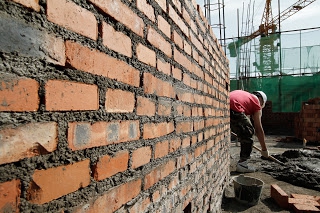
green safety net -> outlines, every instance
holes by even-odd
[[[300,112],[302,103],[307,101],[312,98],[320,97],[320,74],[315,74],[311,76],[278,76],[262,78],[251,78],[244,82],[243,81],[243,86],[244,90],[251,92],[258,90],[264,91],[268,97],[268,101],[272,102],[272,107],[273,112]],[[231,91],[234,90],[239,89],[238,80],[231,80]]]

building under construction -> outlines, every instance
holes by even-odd
[[[303,9],[307,7],[311,7],[315,0],[300,0],[294,3],[282,11],[272,11],[272,8],[277,8],[271,6],[271,0],[266,0],[261,20],[260,26],[255,29],[251,26],[253,14],[250,14],[254,6],[252,1],[242,9],[245,11],[240,16],[238,11],[238,28],[243,30],[238,32],[238,37],[230,38],[226,38],[225,33],[225,29],[229,27],[225,25],[225,4],[223,0],[213,3],[205,2],[204,7],[206,11],[207,17],[212,19],[211,25],[215,28],[222,44],[225,48],[230,61],[231,85],[231,90],[240,89],[250,91],[260,90],[265,91],[268,96],[269,105],[272,105],[272,112],[282,113],[297,113],[302,110],[305,102],[320,96],[320,50],[320,43],[313,38],[319,37],[320,27],[300,29],[295,29],[288,31],[281,31],[281,25],[284,20],[288,20],[298,12],[303,13]],[[320,139],[315,128],[312,139]],[[278,2],[274,1],[272,4],[280,7]],[[289,46],[287,41],[294,41]],[[288,123],[294,123],[291,118]]]

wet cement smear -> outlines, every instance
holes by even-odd
[[[314,150],[289,150],[279,155],[275,155],[273,156],[284,163],[284,165],[266,164],[261,165],[263,170],[275,178],[282,181],[295,185],[315,190],[320,191],[320,151]]]

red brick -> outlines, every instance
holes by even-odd
[[[159,58],[157,60],[157,67],[158,71],[159,71],[165,74],[170,76],[171,74],[171,67],[170,63],[169,63],[165,61],[163,60],[165,59]]]
[[[52,22],[82,35],[97,41],[98,33],[98,24],[94,14],[87,10],[70,1],[64,0],[47,0],[47,14],[48,20]]]
[[[155,149],[154,154],[155,156],[153,157],[157,158],[160,158],[166,156],[169,152],[169,141],[167,140],[163,141],[161,141],[157,143],[156,144],[154,149]]]
[[[182,80],[182,73],[181,69],[177,68],[173,66],[172,67],[172,76],[176,79],[180,81]]]
[[[288,200],[289,196],[276,184],[271,184],[271,196],[277,203],[280,207],[287,209],[289,208]]]
[[[142,37],[143,35],[144,24],[143,20],[126,5],[121,2],[120,0],[107,1],[95,0],[89,0],[89,2],[91,2],[101,9],[103,11],[122,23],[127,27],[137,34]]]
[[[113,188],[99,197],[89,202],[89,205],[87,204],[73,211],[75,213],[84,213],[82,212],[91,213],[96,213],[100,212],[109,213],[113,213],[123,205],[125,204],[137,196],[138,196],[141,191],[141,181],[140,179],[138,180],[133,180],[120,185]]]
[[[181,146],[181,139],[178,137],[176,137],[169,140],[169,150],[170,152],[174,152],[178,150]]]
[[[68,139],[69,147],[73,150],[80,150],[95,147],[118,143],[131,141],[139,139],[140,135],[139,126],[139,121],[115,121],[110,122],[98,122],[94,123],[82,122],[73,122],[68,124]]]
[[[180,121],[176,123],[178,124],[177,125],[176,130],[177,134],[183,133],[190,132],[193,130],[192,127],[193,126],[191,121]]]
[[[191,19],[189,14],[186,9],[187,8],[182,8],[182,13],[184,20],[189,24],[187,25],[191,25]]]
[[[149,4],[148,3],[146,0],[137,0],[137,5],[138,9],[144,13],[152,22],[155,22],[155,16],[153,6]]]
[[[187,37],[189,37],[189,29],[186,25],[182,19],[179,14],[176,13],[176,12],[170,4],[169,7],[169,11],[168,13],[169,15],[172,19],[178,26],[181,30],[186,36]]]
[[[161,123],[148,123],[144,124],[143,129],[144,129],[143,136],[144,139],[149,139],[163,136],[168,134],[174,131],[174,126],[172,122],[163,122]]]
[[[175,170],[175,162],[171,160],[162,165],[159,166],[146,175],[144,181],[144,188],[145,190],[149,188],[158,182],[166,177]]]
[[[173,98],[175,95],[175,93],[172,85],[168,82],[163,81],[153,76],[152,74],[148,73],[144,73],[143,80],[143,88],[146,94],[154,94],[160,96]]]
[[[4,213],[7,212],[19,212],[20,196],[21,192],[20,185],[21,185],[20,180],[12,180],[6,182],[0,183],[0,212]]]
[[[144,147],[142,147],[137,149],[132,152],[132,168],[134,169],[144,165],[150,162],[151,158],[151,148],[148,146]]]
[[[6,145],[0,146],[0,164],[15,162],[27,157],[31,157],[46,154],[52,152],[56,149],[58,141],[58,135],[57,124],[53,122],[43,123],[32,123],[16,126],[2,126],[2,129],[0,131],[1,138],[1,143]]]
[[[137,45],[136,52],[137,56],[138,60],[139,60],[144,63],[151,66],[156,67],[156,53],[152,50],[145,46],[140,43]]]
[[[164,39],[154,28],[150,27],[148,27],[147,40],[155,47],[159,49],[163,52],[169,57],[173,56],[172,55],[171,44]]]
[[[31,8],[36,11],[39,12],[40,10],[39,0],[11,0],[17,3],[19,3],[29,8]]]
[[[105,105],[107,113],[108,112],[121,112],[119,113],[128,112],[133,112],[133,110],[135,106],[135,100],[134,93],[117,89],[108,89],[106,93],[106,100]]]
[[[289,197],[288,202],[290,206],[293,204],[301,204],[313,206],[320,206],[318,202],[314,200],[307,199],[301,198],[290,198]]]
[[[171,114],[171,110],[172,102],[170,101],[159,100],[158,107],[158,115],[163,116],[169,116]]]
[[[161,196],[160,192],[161,191],[157,190],[153,192],[152,196],[152,200],[154,203],[160,200]]]
[[[184,40],[183,42],[184,50],[188,55],[192,55],[191,54],[192,51],[191,46],[188,42]]]
[[[320,209],[315,206],[314,206],[307,204],[293,204],[293,209],[295,213],[319,213],[320,211]]]
[[[81,188],[89,185],[90,181],[90,177],[89,160],[86,160],[72,164],[61,166],[54,168],[50,168],[46,170],[35,170],[35,171],[32,177],[32,181],[29,186],[27,193],[28,201],[35,204],[43,204],[75,191]]]
[[[144,197],[146,198],[143,198],[136,202],[133,206],[128,209],[128,212],[131,213],[137,213],[146,212],[146,210],[149,206],[151,203],[150,198],[148,197]]]
[[[186,69],[191,70],[191,63],[189,59],[184,55],[181,53],[175,48],[174,51],[174,60],[178,63],[186,68]]]
[[[182,148],[186,148],[190,146],[191,141],[190,137],[185,137],[184,139],[183,137],[182,144]]]
[[[169,38],[171,38],[171,26],[162,16],[158,15],[158,28]]]
[[[172,36],[172,38],[171,38],[175,43],[176,45],[182,49],[183,49],[183,39],[178,33],[176,30],[174,30]]]
[[[114,129],[109,126],[107,128],[108,133],[107,136],[109,144],[111,142],[116,143],[129,141],[138,140],[140,136],[139,121],[132,120],[134,121],[128,120],[130,121],[120,121],[119,133],[119,137],[118,141],[114,141],[110,140],[113,139],[113,133]],[[111,124],[112,124],[112,122],[108,123]]]
[[[156,111],[155,103],[149,99],[144,97],[139,96],[137,99],[137,115],[141,115],[154,116]]]
[[[162,9],[163,10],[166,12],[167,12],[167,9],[166,0],[156,0],[154,1],[158,3],[158,4]]]
[[[291,197],[294,198],[305,199],[314,200],[319,202],[320,200],[320,196],[305,195],[303,194],[293,194],[295,193],[291,194]]]
[[[39,95],[38,97],[39,84],[36,80],[32,79],[16,77],[16,76],[9,74],[0,74],[0,87],[1,85],[0,94],[0,111],[16,111],[20,112],[27,111],[37,111],[39,107]]]
[[[134,86],[138,87],[140,82],[140,75],[139,71],[126,63],[96,50],[92,50],[77,43],[69,41],[66,41],[66,52],[67,62],[73,67],[80,70],[97,75],[101,75],[124,83]]]
[[[102,28],[102,34],[103,44],[107,47],[111,49],[129,57],[133,56],[132,55],[132,46],[131,39],[127,36],[121,32],[116,31],[113,27],[108,24],[104,22],[103,21]]]
[[[129,156],[129,152],[127,151],[120,151],[113,156],[107,155],[100,157],[98,161],[93,167],[93,176],[95,180],[99,181],[112,176],[120,172],[123,172],[127,170],[128,166]]]
[[[81,83],[67,81],[53,80],[49,80],[46,84],[45,88],[46,90],[46,110],[51,111],[58,111],[81,110],[97,110],[99,107],[99,103],[98,88],[96,85],[92,85]]]

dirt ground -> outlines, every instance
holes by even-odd
[[[236,164],[239,158],[240,146],[234,141],[232,141],[230,150],[231,162],[230,169],[231,181],[229,185],[226,189],[222,204],[222,212],[236,212],[255,213],[259,212],[263,213],[276,212],[283,213],[292,211],[285,210],[278,206],[276,202],[270,197],[270,190],[271,184],[277,184],[281,188],[289,195],[294,193],[297,194],[303,194],[316,196],[320,196],[320,151],[312,150],[315,146],[319,146],[319,144],[307,144],[306,148],[303,148],[303,142],[286,136],[275,136],[271,135],[266,137],[266,141],[270,154],[285,163],[281,165],[272,161],[262,159],[259,151],[253,150],[249,164],[255,167],[257,171],[253,173],[247,173],[244,175],[260,179],[264,182],[260,199],[257,205],[249,206],[238,202],[235,198],[232,178],[240,174],[236,172]],[[260,147],[259,143],[255,137],[255,146]],[[289,138],[289,141],[285,140]]]

